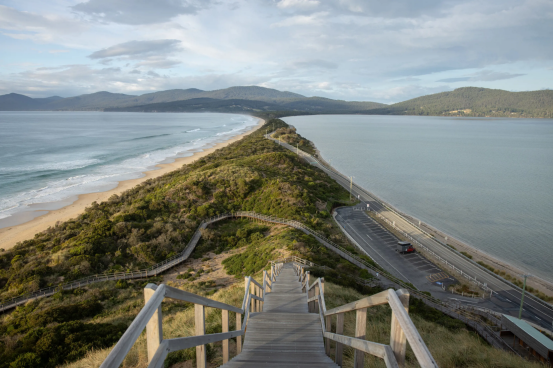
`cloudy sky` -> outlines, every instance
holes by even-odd
[[[291,91],[309,96],[323,96],[337,99],[375,101],[388,103],[465,86],[476,86],[517,91],[553,88],[553,0],[460,0],[448,1],[426,0],[165,0],[0,0],[0,94],[15,92],[34,97],[61,96],[65,97],[101,91],[135,94],[178,88],[196,88],[210,90],[239,85],[255,85]]]

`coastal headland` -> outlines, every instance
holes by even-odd
[[[188,157],[176,158],[172,163],[162,164],[158,164],[155,169],[149,171],[143,172],[143,177],[119,182],[115,188],[103,192],[91,193],[79,195],[75,201],[61,208],[49,211],[46,213],[24,223],[0,229],[0,249],[9,250],[19,242],[33,238],[35,234],[41,232],[58,223],[74,218],[80,214],[88,207],[95,202],[99,203],[108,200],[113,194],[118,195],[150,179],[158,177],[182,167],[210,154],[215,151],[239,140],[260,128],[266,121],[260,118],[257,125],[248,131],[216,144],[212,147],[206,148]],[[44,211],[38,208],[37,212]]]

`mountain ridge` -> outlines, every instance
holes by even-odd
[[[304,114],[360,114],[383,115],[418,115],[441,116],[501,117],[553,118],[553,90],[545,90],[517,92],[476,87],[464,87],[453,90],[419,97],[390,105],[367,101],[351,101],[337,100],[321,97],[308,97],[288,91],[281,91],[258,86],[235,86],[224,89],[207,91],[194,88],[160,91],[136,96],[103,91],[66,98],[54,97],[34,99],[24,95],[13,93],[0,96],[0,111],[37,110],[90,110],[115,111],[206,111],[251,113],[270,110],[289,115]]]

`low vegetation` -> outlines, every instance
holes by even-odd
[[[294,127],[284,127],[276,130],[272,135],[273,138],[278,139],[295,147],[299,148],[299,149],[312,155],[316,155],[316,151],[313,143],[300,135],[299,135]]]
[[[481,261],[476,262],[496,274],[502,277],[521,288],[523,288],[524,284],[522,280],[511,275],[503,270],[493,268],[493,267]],[[526,290],[533,294],[542,300],[549,302],[553,302],[553,296],[547,295],[536,289],[532,287],[527,285]]]
[[[495,348],[491,346],[475,333],[467,329],[463,323],[425,305],[421,301],[411,298],[409,314],[422,337],[437,363],[441,367],[542,367],[538,362],[527,361],[513,354]],[[368,309],[366,339],[375,342],[386,344],[390,343],[391,310],[387,305],[374,307]],[[360,299],[364,296],[354,289],[325,282],[325,301],[327,310]],[[355,320],[355,312],[345,314],[344,333],[349,336],[354,336]],[[365,367],[385,367],[383,360],[365,354]],[[411,349],[408,344],[406,359],[406,367],[419,367],[418,363]],[[353,352],[352,348],[345,348],[344,353],[344,367],[353,367]],[[335,332],[336,319],[333,319],[333,328]],[[330,354],[334,356],[334,343]]]

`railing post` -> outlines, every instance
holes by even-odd
[[[222,312],[222,333],[225,333],[229,331],[229,311],[223,309]],[[222,341],[223,360],[223,364],[227,363],[229,359],[229,340],[227,339]]]
[[[205,335],[205,308],[203,305],[195,304],[195,336],[201,336]],[[197,368],[206,368],[206,350],[205,345],[199,345],[201,346],[196,346],[196,350]]]
[[[332,318],[330,315],[325,317],[325,331],[330,332],[331,332]],[[331,346],[330,348],[331,343],[331,340],[328,338],[326,338],[325,341],[325,352],[327,356],[331,356],[330,355]]]
[[[366,328],[367,312],[367,308],[364,308],[356,310],[356,318],[355,337],[365,340],[366,338]],[[358,368],[360,367],[364,367],[364,352],[359,350],[355,350],[354,359],[354,367]]]
[[[267,272],[265,269],[263,272],[263,284],[262,282],[263,287],[261,290],[261,296],[264,300],[267,286],[267,282],[266,280],[267,276]],[[264,301],[262,301],[261,304],[261,310],[259,311],[263,311],[263,309]]]
[[[242,314],[240,313],[236,313],[236,330],[241,330],[242,328],[242,319],[241,321]],[[241,353],[242,347],[242,336],[240,335],[236,337],[237,349],[237,355]]]
[[[262,306],[262,302],[258,300],[256,300],[256,310],[257,312],[261,312]],[[256,285],[256,295],[257,297],[261,297],[262,294],[261,289],[260,287]]]
[[[256,308],[255,302],[256,300],[252,298],[250,300],[250,312],[255,312],[255,306]],[[250,285],[250,292],[249,290],[250,295],[255,295],[255,286],[252,282]]]
[[[319,304],[319,300],[318,299],[312,302],[314,303],[313,307],[314,313],[319,313],[320,308]],[[316,282],[315,281],[314,292],[314,297],[318,297],[320,294],[320,288],[318,283]]]
[[[342,366],[343,358],[343,345],[340,343],[336,342],[335,347],[335,361],[338,366]],[[341,335],[343,335],[344,321],[344,313],[338,313],[340,314],[335,314],[337,315],[336,324],[336,334]]]
[[[394,313],[392,312],[391,334],[390,339],[390,346],[393,352],[397,362],[400,367],[404,367],[405,363],[406,347],[406,337]],[[405,290],[401,289],[397,291],[400,300],[407,313],[409,309],[409,300],[410,294]]]
[[[162,316],[161,303],[160,305],[147,324],[146,328],[147,344],[148,359],[148,363],[150,363],[154,356],[163,338],[162,325]],[[148,284],[144,289],[144,294],[145,304],[148,302],[155,292],[155,287],[158,287],[154,284]]]

